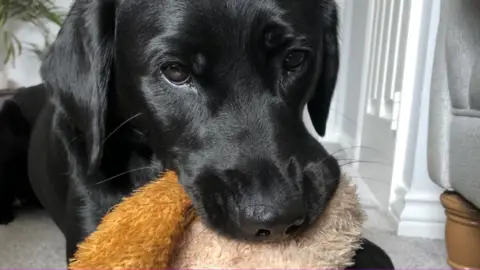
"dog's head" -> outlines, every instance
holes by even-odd
[[[84,136],[90,168],[94,168],[102,158],[102,142],[106,134],[105,124],[107,112],[114,111],[126,119],[138,114],[129,124],[144,133],[152,150],[168,169],[175,170],[205,222],[220,232],[239,239],[260,240],[281,239],[305,228],[321,215],[338,183],[339,165],[305,128],[301,113],[306,105],[316,131],[323,137],[338,70],[337,11],[333,0],[300,1],[280,0],[76,0],[42,67],[42,76],[64,111]]]

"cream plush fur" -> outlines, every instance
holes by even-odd
[[[284,268],[292,269],[321,268],[325,269],[344,268],[351,265],[355,250],[359,248],[363,222],[365,217],[358,200],[355,186],[351,185],[349,179],[345,176],[342,180],[338,189],[322,218],[306,233],[283,243],[249,244],[233,241],[220,236],[209,230],[201,222],[195,221],[187,231],[183,243],[177,251],[177,257],[173,260],[172,267],[186,269],[217,268],[253,269],[257,268],[270,269]]]

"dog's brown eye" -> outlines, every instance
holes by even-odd
[[[304,62],[306,57],[306,53],[302,51],[297,51],[299,50],[295,51],[290,51],[284,61],[284,68],[289,71],[294,71],[298,69],[303,63]]]
[[[163,72],[164,77],[174,84],[183,84],[187,82],[189,80],[190,76],[190,72],[187,67],[186,67],[179,63],[171,63],[164,67]]]

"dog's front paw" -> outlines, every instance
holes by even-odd
[[[6,208],[8,209],[2,208],[0,208],[0,225],[6,225],[10,223],[14,220],[15,217],[14,212],[12,208]]]

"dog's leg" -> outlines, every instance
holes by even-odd
[[[23,114],[19,104],[13,101],[13,98],[5,101],[0,112],[0,207],[0,224],[6,224],[12,221],[14,217],[14,209],[12,205],[17,198],[23,206],[30,206],[41,207],[41,206],[30,185],[27,169],[27,159],[31,125]]]
[[[14,220],[13,201],[14,203],[13,187],[11,180],[7,173],[5,169],[5,157],[4,159],[6,153],[0,153],[0,224],[4,225],[8,224]]]
[[[395,269],[392,261],[385,251],[377,245],[367,239],[362,239],[363,243],[360,249],[356,251],[354,258],[354,265],[346,269]]]
[[[5,106],[0,113],[0,182],[0,224],[7,224],[14,220],[13,203],[15,198],[14,191],[14,186],[11,178],[7,169],[8,161],[11,157],[14,146],[14,140],[15,140],[13,132],[8,125],[8,119],[6,119],[7,115]]]
[[[69,192],[69,198],[67,204],[66,214],[62,228],[66,241],[66,258],[67,264],[71,258],[72,259],[77,250],[78,246],[94,229],[94,227],[88,225],[88,219],[91,219],[88,214],[87,208],[81,198],[77,197],[73,192]]]

